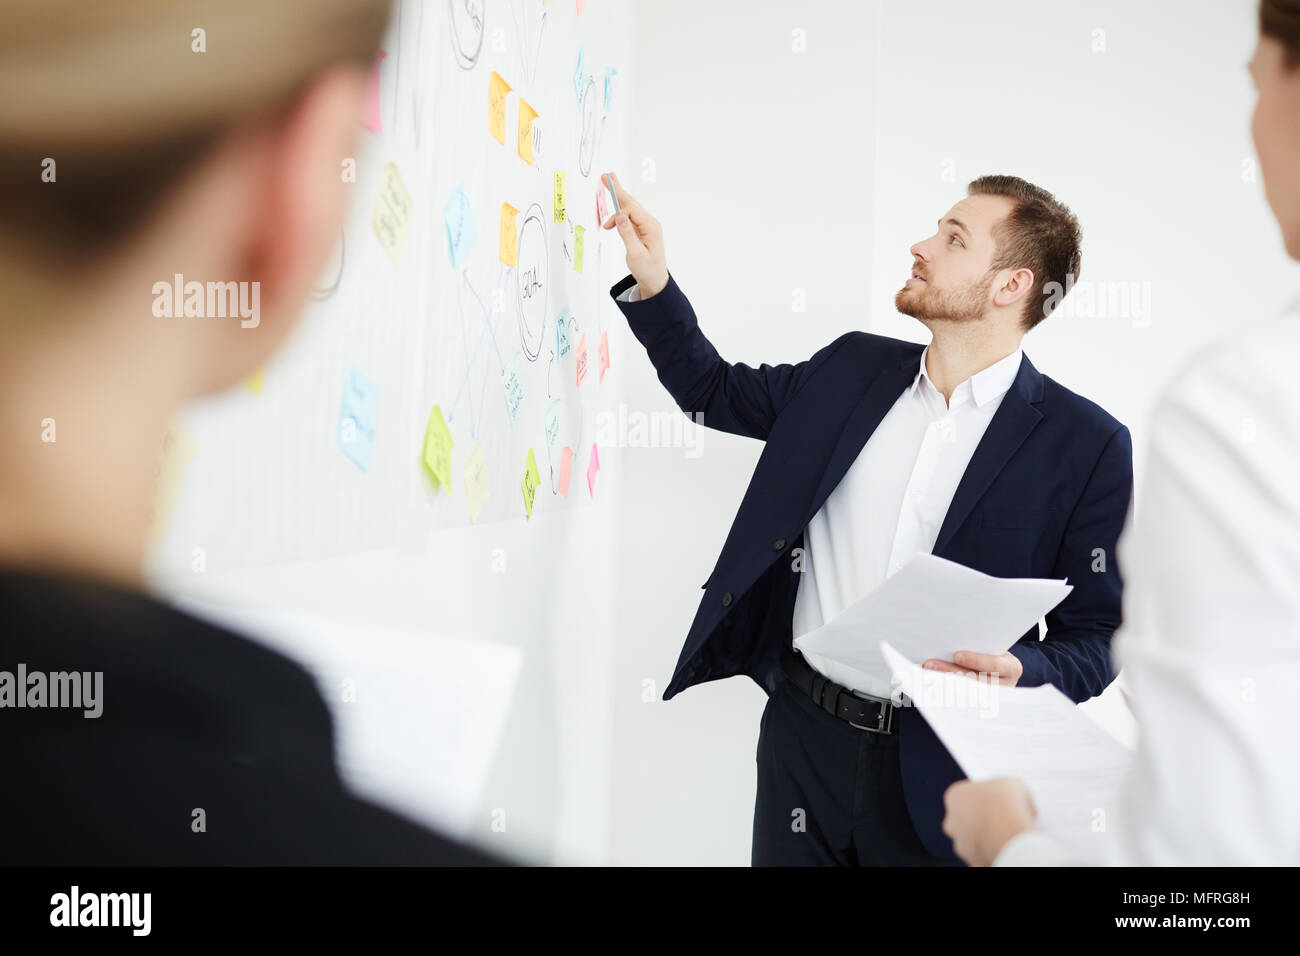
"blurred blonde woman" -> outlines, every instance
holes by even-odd
[[[236,384],[263,363],[289,332],[341,226],[346,196],[339,164],[352,154],[369,73],[389,14],[388,0],[114,0],[5,0],[0,9],[0,436],[0,750],[6,771],[0,793],[0,864],[461,864],[493,861],[348,794],[335,767],[331,717],[306,671],[270,650],[172,609],[144,592],[143,567],[155,474],[165,425],[180,402]],[[203,282],[259,283],[258,321],[155,317],[154,284],[179,274]],[[82,709],[47,706],[70,687],[58,674],[88,675]]]

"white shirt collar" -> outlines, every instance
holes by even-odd
[[[953,399],[957,398],[959,392],[969,391],[976,405],[981,406],[1001,396],[1010,389],[1018,373],[1023,355],[1023,349],[1019,346],[1013,353],[978,372],[955,387],[953,391]],[[912,383],[911,389],[912,393],[918,388],[922,378],[933,388],[938,391],[928,373],[926,363],[929,345],[921,353],[919,370]]]

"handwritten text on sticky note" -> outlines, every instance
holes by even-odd
[[[452,448],[454,443],[439,406],[435,404],[431,410],[426,429],[423,452],[423,461],[431,477],[445,488],[448,494],[452,494]]]
[[[540,482],[540,478],[533,449],[529,448],[527,455],[524,475],[521,485],[526,512],[526,517],[530,519],[533,510],[536,492]]]
[[[387,163],[381,179],[380,190],[372,217],[372,228],[395,265],[399,264],[406,240],[413,203],[405,187],[395,164]]]
[[[518,242],[516,220],[518,209],[507,202],[501,205],[500,221],[499,260],[507,265],[513,267],[517,265]]]
[[[492,72],[490,76],[489,89],[489,122],[491,135],[505,146],[506,108],[506,100],[511,88],[507,82],[496,72]]]
[[[353,365],[344,384],[342,404],[339,421],[338,443],[341,451],[363,470],[369,470],[373,458],[378,402],[378,389]]]

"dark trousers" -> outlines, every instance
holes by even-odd
[[[879,734],[860,730],[820,709],[784,676],[768,701],[762,716],[757,753],[757,789],[753,830],[752,865],[961,865],[930,855],[915,832],[905,804],[900,773],[898,734]]]

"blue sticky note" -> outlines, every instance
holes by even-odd
[[[471,202],[461,183],[448,201],[445,210],[445,219],[452,265],[458,266],[476,240],[476,225]]]
[[[576,66],[573,79],[578,105],[581,106],[588,79],[585,68],[585,60],[584,53],[585,47],[580,47]]]
[[[345,383],[339,422],[338,439],[340,450],[363,470],[369,470],[373,457],[377,416],[378,389],[353,365]]]
[[[605,71],[604,86],[604,109],[609,112],[612,108],[613,83],[612,79],[617,73],[616,69],[607,67]]]
[[[557,350],[556,354],[557,360],[562,360],[567,357],[570,351],[570,341],[567,326],[568,322],[569,310],[565,309],[557,318],[556,322],[557,334]]]

